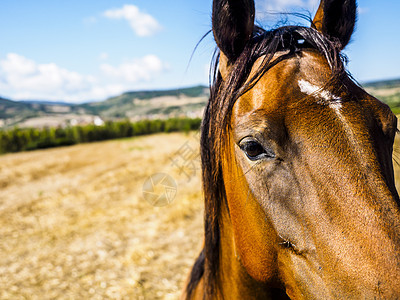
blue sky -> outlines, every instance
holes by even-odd
[[[0,6],[0,96],[16,100],[31,99],[77,102],[99,100],[131,90],[176,88],[208,83],[208,67],[215,45],[211,35],[202,42],[189,65],[190,57],[198,41],[211,28],[211,0],[179,0],[167,1],[163,0],[107,1],[77,0],[61,1],[39,0],[35,1],[21,0],[2,0]],[[350,60],[348,68],[357,80],[361,82],[381,79],[400,78],[400,32],[395,28],[400,28],[400,1],[390,0],[379,1],[359,0],[359,15],[356,32],[351,43],[345,51]],[[314,14],[319,0],[256,0],[258,22],[266,27],[272,26],[276,20],[264,11],[301,11],[305,8]],[[299,19],[291,21],[299,24]]]

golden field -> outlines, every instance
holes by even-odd
[[[196,133],[184,134],[174,133],[80,145],[55,149],[4,155],[0,157],[0,299],[177,299],[190,268],[201,247],[203,231],[203,212],[198,154],[198,137]],[[177,194],[172,203],[163,207],[154,207],[143,198],[143,187],[149,176],[161,172],[169,174],[177,184]],[[154,193],[163,193],[163,189],[158,186]],[[395,174],[399,179],[400,172],[397,165]]]
[[[199,165],[197,158],[193,160],[197,169],[191,167],[192,154],[198,153],[198,138],[195,133],[185,134],[164,134],[39,151],[4,155],[0,157],[0,299],[177,299],[190,268],[202,247],[202,222],[203,214]],[[143,198],[143,185],[153,173],[166,172],[176,181],[177,193],[173,202],[168,206],[154,207]]]

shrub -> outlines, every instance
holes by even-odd
[[[162,132],[166,132],[198,130],[201,123],[201,119],[181,118],[175,118],[164,120],[142,120],[133,123],[127,120],[114,122],[108,121],[102,126],[89,125],[81,126],[37,129],[31,128],[14,128],[10,130],[0,130],[0,153],[16,152],[28,150],[42,149],[46,148],[72,145],[82,143],[144,135]]]

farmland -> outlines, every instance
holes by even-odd
[[[178,134],[173,133],[81,145],[40,151],[11,154],[0,156],[0,185],[1,189],[0,214],[0,299],[176,299],[192,264],[201,247],[202,239],[202,207],[199,172],[197,168],[185,171],[176,165],[186,162],[180,160],[180,148],[191,149],[194,155],[198,149],[198,137],[194,134]],[[144,200],[142,193],[143,184],[151,175],[160,172],[167,173],[176,181],[177,193],[173,203],[164,207],[154,207]]]

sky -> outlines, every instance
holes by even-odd
[[[198,42],[211,28],[211,12],[212,0],[136,0],[132,1],[80,0],[61,1],[57,0],[0,0],[0,97],[16,100],[40,100],[72,102],[77,103],[105,99],[128,91],[170,89],[202,84],[207,85],[209,65],[216,45],[211,34],[205,38],[191,57]],[[384,79],[400,78],[400,17],[400,0],[358,0],[359,8],[357,27],[350,44],[344,51],[350,60],[348,69],[359,82],[365,82]],[[310,12],[313,16],[319,4],[319,0],[256,0],[257,23],[268,29],[273,27],[278,20],[275,12]],[[289,19],[290,24],[309,25],[298,19]]]

